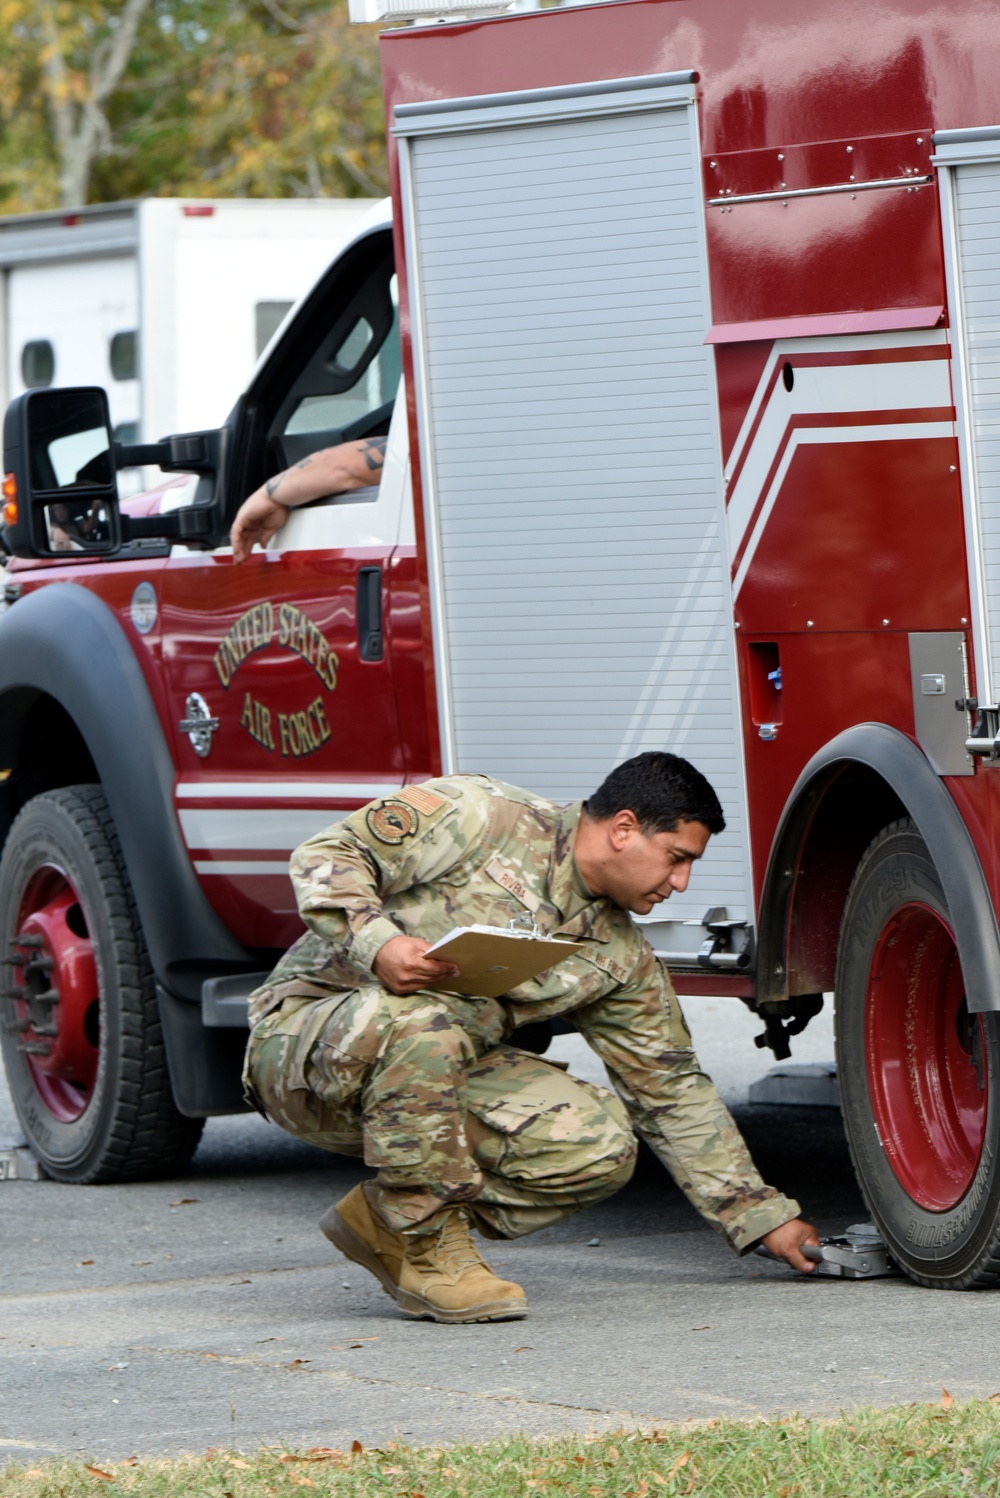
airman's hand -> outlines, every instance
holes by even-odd
[[[767,1234],[761,1240],[762,1245],[772,1254],[786,1261],[793,1269],[809,1274],[815,1270],[815,1262],[808,1259],[801,1253],[802,1244],[812,1244],[819,1248],[819,1239],[814,1227],[799,1219],[793,1219]]]
[[[267,495],[266,489],[262,487],[249,496],[241,506],[234,520],[230,533],[234,562],[239,565],[248,557],[255,543],[259,543],[263,547],[287,522],[290,508]]]
[[[455,965],[424,956],[431,944],[423,939],[401,935],[391,939],[380,948],[372,964],[373,970],[380,983],[392,993],[403,995],[414,993],[446,978],[458,976],[460,970]]]

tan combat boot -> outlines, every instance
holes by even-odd
[[[440,1213],[433,1232],[406,1238],[406,1254],[401,1267],[396,1299],[401,1309],[413,1315],[450,1323],[523,1318],[527,1311],[526,1296],[519,1285],[498,1278],[480,1256],[473,1243],[466,1213],[459,1207]]]
[[[362,1185],[357,1187],[326,1213],[319,1223],[324,1234],[351,1260],[371,1271],[406,1314],[452,1323],[521,1318],[527,1311],[523,1289],[494,1275],[473,1246],[466,1214],[459,1208],[442,1211],[433,1231],[416,1237],[395,1233],[384,1226],[371,1208]]]
[[[400,1269],[406,1250],[406,1241],[403,1236],[388,1229],[371,1210],[362,1182],[324,1214],[319,1223],[321,1230],[347,1258],[367,1269],[377,1277],[388,1294],[396,1299]]]

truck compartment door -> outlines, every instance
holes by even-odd
[[[558,800],[588,796],[615,764],[645,749],[666,748],[690,758],[714,782],[728,818],[686,894],[671,897],[668,920],[649,923],[654,947],[696,961],[699,948],[732,949],[701,926],[710,906],[715,926],[752,919],[745,788],[724,513],[714,367],[704,343],[710,320],[692,75],[677,75],[397,107],[427,539],[435,628],[435,662],[446,769],[483,770]]]
[[[993,130],[948,130],[935,133],[935,163],[939,169],[952,350],[952,365],[962,479],[976,692],[981,708],[995,708],[1000,701],[1000,474],[996,461],[997,391],[1000,378],[1000,342],[995,311],[1000,294],[1000,127]],[[984,715],[990,731],[983,748],[989,750],[1000,722],[996,711]]]

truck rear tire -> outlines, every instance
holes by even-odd
[[[165,1176],[186,1165],[198,1144],[203,1121],[184,1118],[175,1107],[168,1076],[153,976],[118,838],[104,793],[98,785],[80,785],[38,795],[23,808],[11,828],[0,863],[1,1048],[14,1105],[31,1147],[48,1175],[63,1182],[102,1183]]]
[[[914,824],[906,818],[885,828],[864,852],[849,893],[840,934],[835,986],[837,1066],[846,1133],[862,1193],[895,1261],[917,1282],[932,1288],[973,1289],[1000,1284],[1000,1014],[969,1014],[959,956],[942,887],[930,855]]]

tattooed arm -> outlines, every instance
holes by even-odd
[[[264,546],[287,521],[289,509],[329,495],[344,493],[378,483],[383,465],[387,438],[373,437],[320,450],[271,478],[244,501],[235,518],[230,534],[235,563],[243,563],[256,543]]]

